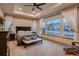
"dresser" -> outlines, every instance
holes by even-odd
[[[7,54],[7,37],[8,31],[0,31],[0,56],[6,56]]]

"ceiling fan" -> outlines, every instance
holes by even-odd
[[[46,4],[47,3],[43,3],[37,4],[39,3],[33,3],[33,5],[23,5],[26,6],[33,6],[32,10],[33,12],[35,8],[37,8],[41,10],[43,10],[43,9],[39,7]]]

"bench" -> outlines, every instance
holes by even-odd
[[[37,42],[41,41],[41,45],[42,43],[42,39],[40,38],[36,38],[38,39],[30,40],[23,40],[24,45],[25,43],[24,47],[26,48],[26,45]]]

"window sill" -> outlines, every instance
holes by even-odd
[[[53,35],[47,34],[43,34],[41,35],[46,35],[50,36],[59,37],[68,39],[73,40],[73,37],[68,37],[66,36],[62,37],[59,35]]]

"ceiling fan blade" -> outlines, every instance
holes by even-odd
[[[35,7],[34,8],[33,6],[32,11],[34,11]]]
[[[23,5],[26,6],[34,6],[32,5]]]
[[[37,6],[38,9],[43,10],[43,9]]]
[[[42,4],[38,4],[38,6],[45,5],[47,3],[40,3]]]

